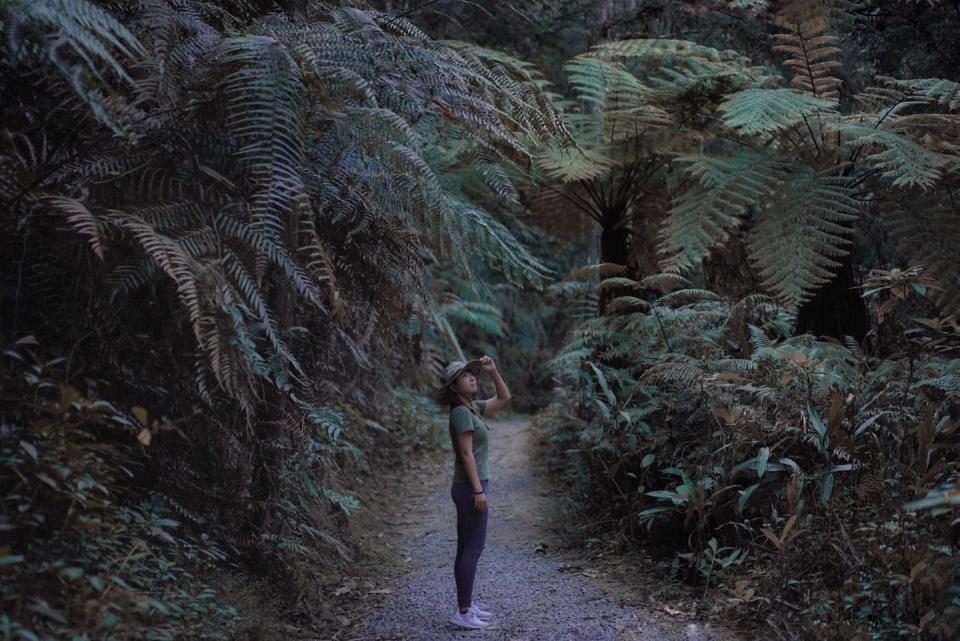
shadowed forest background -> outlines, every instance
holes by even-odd
[[[960,353],[960,4],[951,0],[371,2],[148,0],[0,0],[0,587],[2,639],[286,639],[272,622],[294,621],[330,637],[344,624],[332,610],[337,577],[366,553],[354,521],[384,472],[448,445],[445,413],[426,397],[447,361],[491,354],[510,385],[512,410],[529,414],[543,434],[551,474],[582,515],[583,547],[650,550],[663,580],[698,588],[700,614],[739,624],[753,639],[948,640],[960,637]]]

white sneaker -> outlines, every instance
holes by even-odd
[[[490,619],[494,616],[491,612],[484,610],[480,608],[476,605],[472,603],[469,610],[473,612],[476,616],[482,620]]]
[[[451,622],[460,627],[476,629],[487,627],[489,623],[479,619],[472,609],[470,609],[465,613],[460,612],[459,608],[455,608],[455,612],[450,618]]]

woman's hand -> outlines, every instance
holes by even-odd
[[[487,503],[487,498],[484,492],[479,494],[474,494],[474,508],[478,511],[482,511],[486,509]]]
[[[492,357],[484,355],[479,360],[481,361],[481,365],[484,370],[491,371],[496,369],[496,365]]]

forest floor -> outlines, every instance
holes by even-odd
[[[491,435],[488,533],[474,584],[474,602],[494,613],[493,623],[483,630],[460,629],[448,621],[456,605],[453,563],[456,547],[456,511],[449,492],[453,469],[449,452],[432,453],[398,477],[382,479],[379,495],[382,505],[369,507],[371,516],[379,510],[380,529],[367,530],[371,549],[380,548],[381,554],[357,567],[357,578],[344,577],[344,585],[335,591],[343,627],[329,638],[338,641],[439,641],[469,635],[497,641],[606,641],[735,641],[738,637],[728,629],[693,619],[683,612],[691,597],[686,590],[641,573],[635,559],[586,557],[565,543],[559,504],[530,452],[536,445],[528,420],[488,419]],[[379,575],[377,583],[369,577]]]

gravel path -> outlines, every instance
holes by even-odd
[[[473,637],[494,641],[732,641],[733,636],[710,626],[676,622],[663,613],[644,610],[618,600],[608,582],[584,575],[582,565],[557,553],[542,525],[550,505],[549,492],[533,474],[529,456],[528,422],[490,419],[491,475],[488,491],[489,522],[485,547],[479,561],[474,588],[474,602],[495,614],[492,625],[482,630],[461,629],[448,622],[456,603],[453,564],[456,547],[456,511],[449,493],[453,463],[434,474],[424,476],[403,494],[409,509],[393,522],[388,521],[384,533],[407,563],[408,574],[396,578],[380,608],[370,613],[350,641],[437,641]]]

